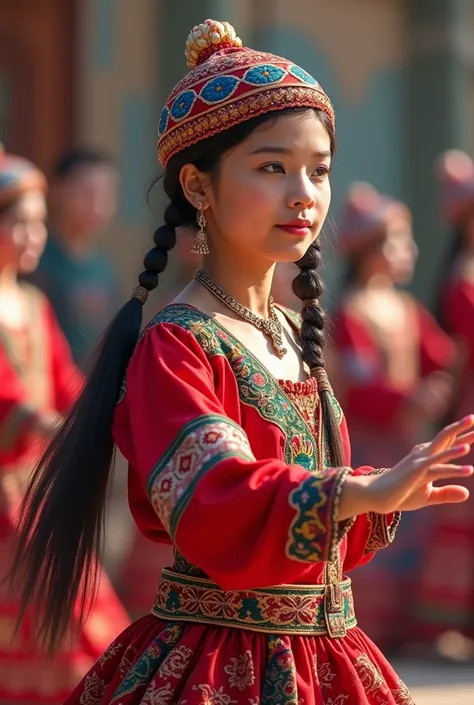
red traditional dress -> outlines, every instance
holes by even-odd
[[[427,640],[435,638],[447,630],[456,629],[474,640],[474,497],[472,493],[468,501],[459,505],[444,505],[436,508],[435,520],[432,524],[430,542],[423,557],[417,614],[420,624],[420,636]],[[459,417],[473,413],[474,409],[474,276],[472,265],[457,267],[444,293],[443,319],[449,332],[467,348],[467,368],[463,375],[460,402],[457,413]]]
[[[392,467],[404,457],[414,445],[424,439],[424,428],[408,427],[403,422],[403,407],[413,395],[420,379],[438,370],[448,369],[453,363],[456,350],[451,340],[440,328],[429,312],[406,292],[399,295],[404,314],[396,321],[392,315],[387,320],[387,325],[381,325],[362,293],[356,290],[348,294],[338,313],[334,317],[333,339],[342,371],[339,378],[340,392],[350,432],[354,465],[360,464],[362,458],[376,467]],[[390,649],[413,637],[413,610],[421,556],[427,545],[432,543],[432,536],[428,536],[428,516],[411,513],[405,520],[396,544],[376,557],[368,568],[356,572],[354,576],[354,590],[360,624],[381,647]]]
[[[228,331],[214,319],[188,305],[176,304],[164,308],[145,330],[131,361],[114,420],[114,439],[129,462],[129,502],[136,524],[151,540],[175,545],[175,564],[163,573],[150,614],[133,624],[118,637],[70,697],[66,705],[132,704],[145,703],[280,705],[339,705],[343,703],[405,705],[414,701],[375,645],[357,628],[349,580],[341,574],[369,561],[375,552],[392,541],[399,516],[368,514],[340,524],[335,519],[342,483],[350,468],[329,468],[315,378],[297,383],[279,381]],[[334,397],[349,464],[349,443],[342,411]],[[354,472],[374,472],[367,466]]]
[[[42,294],[30,285],[24,285],[31,308],[31,324],[21,331],[12,331],[0,324],[0,581],[4,579],[9,568],[18,508],[24,493],[30,469],[38,456],[40,448],[31,431],[37,412],[66,412],[76,396],[79,380],[66,343],[49,304]],[[31,642],[31,618],[22,623],[19,636],[12,640],[17,614],[17,605],[5,586],[0,588],[0,703],[42,703],[50,705],[61,703],[102,652],[118,629],[124,628],[129,622],[105,575],[102,575],[99,597],[79,637],[71,645],[65,644],[52,661]]]

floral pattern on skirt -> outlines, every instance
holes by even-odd
[[[322,636],[280,636],[229,628],[185,623],[165,623],[150,615],[134,623],[117,638],[68,699],[64,705],[335,705],[414,705],[409,692],[380,652],[358,628],[351,629],[343,640]]]

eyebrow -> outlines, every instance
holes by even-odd
[[[268,145],[267,146],[260,147],[255,150],[251,152],[251,155],[264,154],[279,154],[290,155],[294,152],[290,149],[279,146]],[[330,151],[317,151],[312,153],[312,156],[323,158],[327,158],[332,156]]]

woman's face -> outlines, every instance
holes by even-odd
[[[237,257],[253,263],[295,262],[302,257],[310,245],[319,235],[330,205],[331,195],[330,182],[331,150],[330,135],[313,110],[273,117],[253,132],[241,143],[223,155],[217,175],[211,180],[208,175],[201,175],[204,184],[205,212],[208,224],[206,230],[213,250],[231,261]]]
[[[380,241],[365,252],[356,263],[356,269],[361,280],[366,282],[374,277],[381,276],[387,277],[396,284],[405,284],[410,281],[413,275],[418,252],[418,249],[414,240],[410,223],[404,219],[392,221],[387,228],[385,234],[380,236]]]
[[[45,247],[47,239],[47,232],[45,224],[46,214],[46,201],[43,192],[31,190],[21,195],[11,207],[0,215],[0,267],[10,266],[22,273],[28,273],[36,269]]]
[[[414,273],[414,269],[418,253],[418,249],[414,240],[410,222],[403,220],[392,222],[387,230],[385,241],[382,247],[382,252],[387,270],[388,274],[393,281],[398,284],[404,284],[408,282],[412,279]]]

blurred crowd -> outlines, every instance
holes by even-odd
[[[451,234],[449,251],[440,268],[435,312],[430,312],[405,289],[414,276],[418,252],[409,208],[369,183],[353,183],[349,188],[337,219],[337,246],[346,268],[329,328],[326,357],[331,382],[345,412],[352,443],[353,466],[391,467],[444,423],[474,411],[474,163],[467,154],[453,150],[439,156],[431,178],[438,180],[441,214]],[[29,161],[1,152],[0,156],[0,581],[6,574],[9,556],[5,539],[14,534],[17,511],[29,473],[43,441],[51,436],[76,394],[89,357],[102,331],[121,303],[116,270],[101,246],[101,235],[113,221],[117,207],[118,169],[112,156],[92,148],[75,148],[60,156],[47,178]],[[474,660],[474,495],[465,504],[442,506],[403,517],[396,542],[352,576],[359,623],[385,652],[452,661]],[[123,470],[112,498],[112,520],[126,528],[109,536],[113,586],[103,570],[100,597],[81,633],[80,641],[59,655],[60,669],[31,647],[27,625],[16,648],[10,642],[15,616],[14,599],[0,591],[0,701],[2,697],[2,672],[24,684],[25,651],[32,656],[28,661],[29,678],[36,679],[48,667],[50,688],[65,694],[127,621],[150,611],[161,568],[170,561],[168,546],[156,546],[138,534],[127,520]],[[180,261],[170,295],[172,299],[199,265],[199,257],[190,253],[192,240],[182,233],[173,256]],[[291,287],[296,265],[277,265],[273,292],[278,303],[298,309]]]

